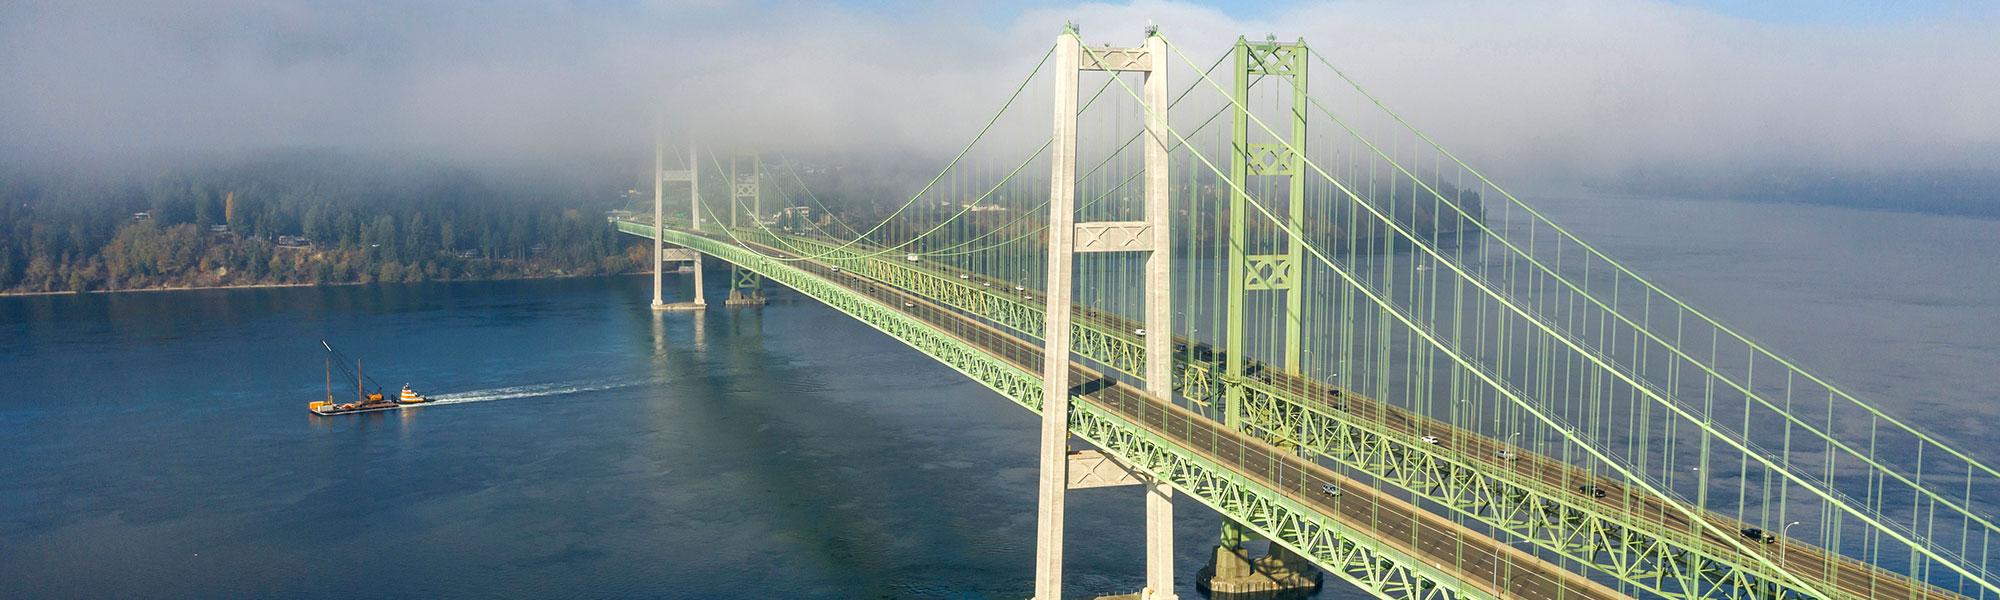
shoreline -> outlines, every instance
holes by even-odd
[[[0,299],[55,296],[75,296],[108,294],[178,292],[189,291],[296,288],[305,287],[333,287],[381,284],[385,282],[336,282],[332,283],[278,283],[175,287],[156,287],[107,290],[30,292],[0,292]],[[609,277],[650,274],[650,272],[583,275],[550,275],[491,278],[474,278],[424,281],[420,283],[485,282],[560,279],[590,277]]]

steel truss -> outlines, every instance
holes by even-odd
[[[1272,442],[1294,445],[1310,453],[1354,469],[1490,527],[1650,593],[1669,598],[1708,599],[1797,599],[1825,597],[1782,584],[1783,576],[1764,569],[1752,558],[1706,551],[1686,535],[1662,535],[1654,528],[1587,503],[1574,490],[1506,477],[1492,464],[1474,464],[1461,454],[1417,440],[1414,436],[1368,420],[1349,418],[1311,395],[1261,383],[1254,378],[1227,378],[1221,364],[1178,354],[1175,364],[1176,391],[1198,405],[1210,405],[1233,389],[1242,390],[1242,417],[1247,431]],[[963,279],[935,265],[908,262],[862,247],[842,247],[809,238],[787,236],[782,240],[759,229],[735,231],[739,239],[829,256],[825,261],[878,280],[1032,338],[1042,330],[1043,313],[1035,298],[1010,289],[997,290],[977,278]],[[1144,373],[1145,356],[1139,337],[1099,326],[1094,320],[1078,319],[1072,322],[1073,347],[1079,356],[1125,374]],[[1345,391],[1348,403],[1377,402]],[[1439,422],[1425,427],[1449,427]]]
[[[1383,541],[1376,540],[1292,498],[1291,494],[1236,472],[1192,448],[1135,423],[1132,418],[1085,396],[1073,396],[1068,421],[1074,434],[1273,541],[1308,558],[1378,598],[1429,600],[1497,598],[1478,581],[1456,576]],[[1042,379],[921,320],[805,270],[716,239],[670,229],[660,238],[754,271],[840,311],[936,359],[1029,410],[1040,412]],[[644,237],[654,234],[651,225],[620,220],[619,231]]]

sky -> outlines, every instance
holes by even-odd
[[[1197,54],[1218,52],[1238,35],[1302,38],[1459,154],[1518,180],[1555,189],[1660,176],[1730,176],[1763,169],[1870,175],[2000,172],[2000,9],[1951,3],[1562,0],[1532,3],[1451,1],[1026,3],[818,2],[708,0],[548,0],[363,3],[311,0],[80,2],[17,0],[0,7],[0,160],[22,163],[113,161],[146,156],[216,156],[300,147],[431,156],[471,162],[574,161],[629,155],[646,146],[652,123],[705,128],[753,145],[832,153],[937,153],[964,141],[1049,45],[1062,23],[1076,22],[1091,42],[1135,44],[1149,22]]]

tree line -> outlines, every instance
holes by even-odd
[[[621,239],[601,213],[621,200],[608,191],[551,191],[499,185],[472,171],[441,166],[393,167],[358,160],[304,154],[213,168],[178,170],[145,177],[91,177],[46,173],[0,173],[0,292],[102,291],[167,287],[393,282],[609,274],[631,271],[646,265],[639,243]]]

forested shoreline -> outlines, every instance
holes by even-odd
[[[0,294],[280,285],[305,285],[595,275],[629,272],[646,265],[640,244],[620,237],[603,217],[603,210],[620,202],[613,191],[511,189],[465,169],[422,167],[393,171],[361,161],[312,156],[290,156],[206,169],[172,171],[145,177],[106,178],[34,173],[0,173]]]

